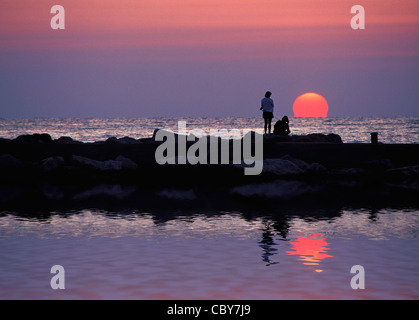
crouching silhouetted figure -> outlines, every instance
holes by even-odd
[[[287,116],[285,116],[280,120],[279,120],[275,123],[274,128],[273,134],[276,135],[281,135],[286,136],[290,134],[289,124],[289,120]]]

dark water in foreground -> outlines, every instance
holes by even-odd
[[[125,210],[114,212],[92,209],[63,212],[53,212],[40,216],[9,212],[0,212],[0,299],[419,299],[419,210],[413,209],[321,209],[322,214],[310,215],[309,209],[304,216],[289,213],[273,214],[249,214],[242,212],[167,212],[163,214]],[[54,290],[49,286],[52,275],[49,271],[53,265],[62,265],[65,270],[65,290]],[[355,265],[362,265],[365,271],[365,290],[351,288],[351,267]]]

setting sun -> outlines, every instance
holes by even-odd
[[[306,93],[299,96],[295,101],[293,105],[294,117],[327,117],[328,109],[328,103],[324,97],[316,93]]]

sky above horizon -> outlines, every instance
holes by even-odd
[[[272,91],[275,104],[275,117],[292,116],[292,104],[299,95],[308,92],[315,92],[325,97],[329,105],[329,116],[419,116],[419,2],[415,0],[315,0],[73,0],[2,0],[0,15],[0,118],[54,117],[187,117],[260,116],[260,100],[268,89]],[[50,25],[52,5],[61,4],[65,10],[65,30],[53,30]],[[352,30],[350,23],[352,18],[351,7],[358,4],[365,8],[365,30]]]

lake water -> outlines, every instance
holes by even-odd
[[[419,299],[419,210],[410,208],[400,209],[331,209],[313,208],[313,216],[307,212],[302,216],[291,212],[261,213],[200,211],[144,212],[131,209],[114,212],[95,209],[87,209],[65,212],[44,212],[40,215],[9,212],[1,212],[0,221],[0,299],[266,299]],[[62,265],[65,271],[65,290],[51,290],[50,281],[53,276],[50,272],[53,265]],[[351,289],[351,278],[358,274],[350,272],[353,265],[362,265],[365,273],[365,289]]]

